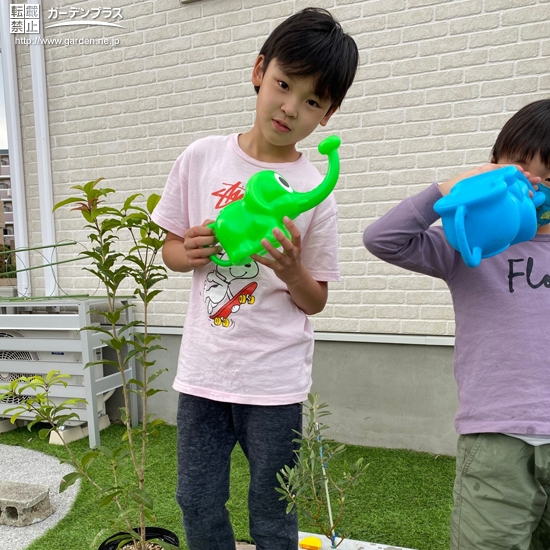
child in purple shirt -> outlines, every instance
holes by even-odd
[[[544,214],[550,209],[550,100],[539,100],[524,107],[505,124],[493,147],[491,164],[467,172],[439,185],[434,184],[415,196],[407,198],[365,230],[363,243],[372,254],[392,264],[444,280],[450,289],[455,313],[456,331],[454,366],[458,388],[459,406],[454,424],[459,434],[451,534],[451,550],[535,550],[550,549],[550,385],[550,338],[546,333],[550,312],[550,216]],[[521,168],[533,184],[546,193],[547,200],[538,211],[539,227],[534,239],[510,247],[498,255],[485,259],[474,269],[467,267],[459,253],[449,245],[440,226],[430,227],[439,218],[432,208],[459,180],[512,163]]]

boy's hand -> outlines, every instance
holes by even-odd
[[[183,243],[189,264],[193,269],[205,266],[211,261],[210,256],[219,252],[220,248],[216,246],[217,240],[212,229],[206,226],[215,220],[205,220],[201,226],[193,226],[184,233],[184,241]]]
[[[267,239],[262,239],[262,244],[272,257],[272,260],[260,255],[251,255],[252,259],[273,270],[277,276],[288,285],[293,285],[298,281],[302,267],[301,256],[301,234],[297,227],[291,219],[285,216],[283,219],[285,225],[291,236],[292,240],[288,239],[280,229],[274,228],[273,233],[277,240],[282,246],[282,251],[271,245]]]
[[[474,168],[452,178],[446,182],[438,185],[439,189],[442,195],[447,195],[450,191],[459,181],[487,172],[507,166],[504,164],[498,164],[490,163],[480,167]],[[531,176],[531,174],[518,165],[513,165],[524,174],[537,191],[538,185],[541,181],[540,177]]]
[[[301,260],[301,233],[291,219],[286,216],[283,221],[291,236],[291,241],[278,229],[274,229],[273,233],[282,246],[282,251],[275,248],[266,239],[262,240],[262,245],[271,255],[273,259],[269,259],[259,255],[251,255],[255,261],[273,270],[278,278],[284,282],[296,306],[309,315],[322,311],[326,303],[328,294],[327,283],[315,281]]]

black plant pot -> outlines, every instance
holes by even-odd
[[[166,529],[158,527],[146,527],[146,533],[145,531],[146,540],[159,539],[172,545],[180,549],[179,539],[176,534]],[[123,531],[108,538],[99,546],[98,550],[117,550],[120,541],[120,537],[126,535]]]

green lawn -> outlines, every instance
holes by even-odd
[[[346,447],[342,460],[330,462],[335,471],[344,459],[350,463],[362,456],[370,465],[366,473],[349,495],[344,526],[352,539],[406,547],[418,550],[449,550],[449,525],[452,502],[452,487],[454,475],[454,458],[417,452],[353,446]],[[159,526],[172,530],[184,541],[180,512],[174,498],[176,483],[176,429],[165,425],[151,444],[148,477],[150,483],[148,490],[153,497]],[[100,526],[108,527],[109,509],[98,509],[95,492],[84,483],[71,511],[54,529],[30,546],[27,550],[90,550],[90,545]],[[234,452],[232,470],[232,493],[229,506],[237,540],[249,540],[246,498],[248,481],[247,461],[238,447]],[[16,445],[58,456],[63,456],[63,448],[45,443],[24,428],[0,435],[0,444]],[[113,425],[101,433],[101,444],[107,446],[117,446],[123,431],[121,426]],[[88,449],[86,439],[71,444],[76,453],[85,453]],[[313,527],[302,521],[299,528],[305,531],[316,531]],[[97,476],[103,475],[102,469],[97,466]]]

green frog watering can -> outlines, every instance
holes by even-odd
[[[273,234],[273,229],[278,228],[289,238],[291,237],[282,220],[286,216],[291,219],[316,206],[328,197],[336,185],[340,169],[340,164],[337,150],[341,143],[340,137],[330,135],[318,145],[319,152],[328,157],[328,171],[323,181],[311,191],[302,193],[296,192],[282,176],[271,170],[261,171],[252,176],[247,183],[243,198],[228,205],[220,211],[216,221],[207,226],[213,229],[218,240],[228,256],[228,260],[223,260],[217,255],[209,256],[213,262],[223,267],[229,267],[233,265],[244,265],[252,262],[251,255],[256,254],[260,255],[268,253],[260,242],[265,238],[275,247],[281,246]]]

